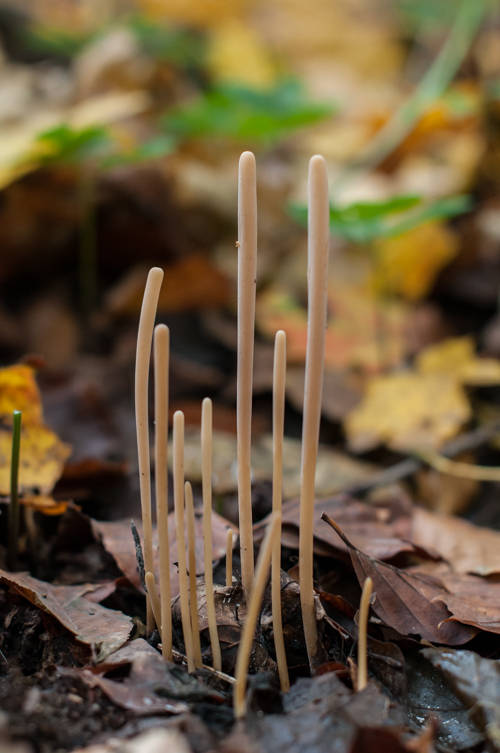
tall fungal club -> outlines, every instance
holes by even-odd
[[[281,514],[282,508],[283,445],[286,368],[286,333],[281,330],[276,333],[275,340],[273,376],[273,469],[272,492],[272,512]],[[283,692],[287,692],[290,686],[287,665],[282,623],[281,604],[281,523],[275,539],[272,556],[272,571],[271,576],[272,592],[271,596],[273,628],[275,649],[281,688]]]
[[[253,366],[256,283],[257,231],[256,168],[254,154],[244,151],[239,162],[238,199],[238,323],[237,346],[237,454],[238,476],[238,501],[240,537],[241,576],[244,591],[247,599],[252,585],[254,568],[251,491],[251,433]]]
[[[367,683],[367,627],[371,597],[373,586],[372,578],[368,577],[364,581],[360,603],[358,627],[358,657],[357,680],[357,690],[360,691],[366,687]]]
[[[203,514],[204,564],[206,603],[213,667],[220,672],[222,666],[220,645],[217,628],[214,597],[212,564],[213,560],[212,525],[212,402],[209,398],[205,398],[202,403],[201,430],[202,478]]]
[[[308,182],[308,312],[302,438],[300,504],[299,559],[299,577],[302,618],[309,662],[312,669],[317,649],[317,631],[315,615],[313,577],[313,524],[315,489],[315,476],[320,425],[325,341],[329,239],[329,205],[327,172],[325,160],[318,154],[310,159]]]
[[[149,391],[149,371],[154,324],[160,290],[163,278],[163,270],[155,266],[149,272],[144,293],[139,322],[137,341],[135,375],[135,408],[136,428],[142,521],[143,525],[144,561],[146,572],[153,572],[152,516],[151,511],[151,492],[148,397]],[[147,627],[150,632],[153,627],[153,616],[150,598],[147,597]]]
[[[193,496],[192,488],[190,482],[185,481],[185,509],[187,529],[188,549],[189,589],[189,602],[191,622],[191,630],[194,662],[196,667],[200,667],[202,663],[198,613],[197,592],[195,538],[195,522]]]

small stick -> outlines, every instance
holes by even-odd
[[[281,513],[273,513],[270,523],[261,547],[256,569],[254,582],[248,603],[247,613],[238,649],[235,673],[235,683],[233,697],[234,712],[236,720],[242,718],[246,712],[246,701],[245,697],[246,691],[247,676],[251,651],[256,625],[269,572],[273,548],[278,537],[281,525]]]
[[[204,556],[204,573],[208,620],[213,666],[215,670],[220,671],[222,666],[220,645],[217,628],[213,583],[213,558],[212,525],[211,521],[212,513],[212,407],[211,398],[205,398],[202,403],[201,432],[202,474],[203,516]]]
[[[193,497],[192,488],[190,482],[185,481],[185,507],[187,526],[188,548],[189,582],[189,596],[191,623],[191,629],[193,649],[194,661],[196,667],[202,666],[197,596],[196,561],[195,540],[195,523]]]
[[[313,574],[313,523],[315,492],[315,478],[321,410],[326,319],[328,261],[329,239],[329,203],[326,164],[322,156],[316,155],[310,159],[308,186],[308,315],[302,441],[299,540],[299,578],[302,615],[307,652],[311,669],[317,649],[317,630],[314,605]]]
[[[8,519],[8,547],[7,558],[10,570],[15,570],[17,566],[19,531],[19,509],[18,486],[20,447],[21,434],[22,412],[18,410],[13,410],[13,422],[11,456],[10,479],[10,499]]]
[[[149,370],[154,322],[159,294],[163,278],[163,270],[154,266],[149,272],[144,293],[139,322],[137,341],[135,375],[135,411],[141,505],[144,545],[145,570],[153,572],[152,520],[151,515],[151,492],[149,434],[148,399],[149,383]],[[153,618],[150,600],[147,597],[147,628],[150,633],[153,628]]]
[[[226,587],[231,587],[232,585],[233,570],[232,565],[233,539],[233,533],[232,529],[228,528],[226,536]]]
[[[235,679],[231,676],[221,671],[216,670],[208,665],[202,663],[202,668],[206,670],[225,682],[232,685],[235,683]],[[173,655],[175,659],[186,661],[186,657],[180,652],[174,649],[173,650]]]
[[[145,572],[145,583],[148,595],[150,599],[153,615],[158,627],[161,623],[161,606],[156,585],[155,575],[150,571]]]
[[[282,509],[283,443],[286,371],[286,333],[281,330],[276,333],[275,339],[273,381],[273,476],[272,509],[273,513],[281,513]],[[281,688],[282,692],[287,692],[290,687],[282,624],[281,601],[281,523],[275,541],[272,557],[271,581],[272,587],[272,611],[274,642]]]
[[[238,326],[237,349],[237,454],[238,476],[238,502],[239,516],[241,573],[243,587],[247,600],[252,586],[254,566],[251,489],[251,429],[255,310],[256,282],[257,236],[256,167],[253,152],[242,152],[239,163],[238,198]]]
[[[358,628],[358,660],[357,683],[357,691],[363,690],[367,684],[367,627],[371,597],[373,586],[372,578],[368,577],[364,580],[360,604]]]
[[[192,638],[189,606],[188,583],[186,568],[186,557],[184,523],[184,415],[182,411],[176,411],[173,418],[173,476],[175,516],[178,553],[179,583],[181,614],[184,642],[188,665],[188,672],[193,672],[195,667],[194,663]]]
[[[168,387],[169,365],[169,331],[166,325],[158,324],[154,331],[154,374],[155,396],[155,492],[157,515],[157,524],[159,547],[159,580],[160,590],[162,655],[164,659],[172,660],[172,625],[171,602],[170,562],[168,519],[168,477],[167,473],[168,463],[167,445],[168,441]]]

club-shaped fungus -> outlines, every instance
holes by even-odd
[[[161,606],[156,585],[155,575],[150,571],[145,571],[145,581],[146,589],[155,621],[159,629],[161,622]]]
[[[315,475],[317,458],[321,409],[326,318],[329,239],[329,205],[327,172],[325,160],[320,155],[314,155],[309,162],[308,193],[308,310],[302,440],[300,505],[299,554],[299,577],[302,618],[309,662],[312,669],[317,648],[317,631],[315,615],[313,577],[313,524],[315,493]]]
[[[202,403],[201,430],[202,478],[203,514],[204,562],[204,575],[207,612],[213,667],[215,670],[221,671],[221,651],[217,628],[213,586],[212,503],[212,402],[209,398],[205,398]]]
[[[160,616],[162,647],[162,654],[165,659],[172,660],[172,630],[170,564],[168,518],[168,478],[167,474],[168,460],[168,394],[169,360],[169,330],[164,324],[160,324],[155,327],[154,334],[154,385],[155,444],[154,448],[155,458],[155,491],[157,522],[159,557]]]
[[[272,512],[281,514],[282,508],[283,447],[286,370],[286,333],[281,330],[276,333],[274,351],[273,384],[273,461]],[[281,602],[281,526],[276,537],[272,557],[271,581],[272,587],[272,611],[274,642],[281,688],[283,692],[287,692],[290,686],[287,665],[282,623]]]
[[[181,411],[175,411],[173,419],[173,480],[177,546],[178,554],[179,585],[182,628],[188,668],[189,673],[193,672],[195,668],[189,604],[189,595],[186,560],[184,509],[184,415]]]
[[[189,594],[189,600],[194,663],[196,667],[200,667],[202,663],[201,656],[197,597],[196,556],[195,522],[193,496],[192,488],[190,482],[185,481],[185,510],[188,545]]]
[[[232,563],[233,541],[233,532],[231,528],[228,528],[226,535],[226,550],[225,573],[225,581],[226,587],[232,587],[233,571]]]
[[[144,293],[139,322],[137,340],[135,374],[135,411],[141,507],[143,531],[143,545],[145,570],[153,573],[153,558],[150,461],[148,412],[149,372],[153,332],[158,300],[163,277],[163,270],[155,266],[149,272]],[[147,598],[147,627],[150,632],[153,627],[153,617],[150,599]]]
[[[257,230],[256,167],[253,152],[243,152],[239,162],[238,199],[238,324],[237,347],[237,454],[238,476],[238,496],[241,574],[243,588],[247,598],[252,586],[254,566],[251,489],[251,431],[254,337],[256,284]]]
[[[251,650],[257,622],[261,607],[263,595],[268,577],[272,554],[275,543],[279,538],[281,527],[281,513],[273,513],[265,536],[260,549],[254,580],[247,606],[247,613],[240,640],[237,656],[233,697],[234,713],[237,720],[246,714],[246,704],[245,700],[247,677]]]
[[[358,623],[358,656],[357,679],[357,691],[363,690],[367,684],[367,627],[371,597],[373,586],[372,578],[367,577],[364,582],[361,596]]]

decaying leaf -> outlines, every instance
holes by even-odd
[[[18,410],[22,411],[24,424],[39,424],[42,420],[42,409],[40,393],[35,378],[33,367],[22,364],[17,364],[0,370],[0,415],[3,423],[11,424],[13,411]]]
[[[372,578],[375,597],[373,608],[378,617],[385,623],[404,635],[417,635],[426,640],[451,645],[461,645],[470,640],[475,634],[475,630],[457,622],[448,622],[450,614],[439,599],[447,592],[439,581],[431,577],[410,573],[370,557],[353,545],[338,526],[327,515],[323,517],[338,534],[348,548],[351,559],[358,581],[362,586],[367,576]]]
[[[368,383],[362,402],[345,418],[344,425],[350,445],[355,451],[367,451],[382,442],[397,450],[408,450],[429,447],[438,447],[453,436],[470,417],[471,411],[465,392],[452,376],[444,374],[423,374],[407,371],[376,377]]]
[[[91,519],[91,525],[95,535],[102,540],[103,547],[113,556],[117,565],[131,583],[138,589],[143,590],[137,567],[136,551],[131,531],[130,520],[123,520],[108,522]],[[216,512],[212,512],[212,526],[213,556],[215,562],[225,555],[227,533],[228,527],[237,533],[236,527]],[[175,531],[175,516],[173,511],[168,518],[170,553],[170,573],[172,598],[178,594],[178,571],[177,566],[178,556],[177,541]],[[196,558],[197,574],[203,574],[204,570],[203,532],[201,516],[195,510],[195,524]],[[158,560],[157,531],[154,527],[153,534],[154,554],[156,570],[158,572]],[[140,522],[137,527],[140,534],[142,534]],[[236,536],[232,536],[235,543]]]
[[[469,522],[459,518],[430,512],[416,506],[413,511],[410,536],[411,541],[425,549],[434,550],[450,563],[454,571],[458,573],[472,573],[483,576],[500,574],[500,532],[474,525]]]
[[[472,386],[484,386],[500,384],[500,361],[492,358],[480,358],[476,355],[474,342],[472,337],[460,337],[447,339],[435,345],[429,346],[418,355],[416,361],[416,367],[421,374],[448,374],[460,383]]]
[[[33,604],[48,613],[75,636],[78,641],[88,646],[96,660],[100,661],[125,643],[129,636],[133,626],[132,619],[120,611],[108,609],[84,597],[100,587],[100,585],[85,584],[74,586],[53,585],[36,579],[25,573],[10,573],[0,569],[0,579]]]
[[[173,664],[163,661],[159,653],[143,639],[137,639],[107,657],[104,663],[78,671],[80,675],[88,685],[100,687],[113,702],[137,714],[167,713],[172,714],[182,713],[188,711],[187,699],[218,698],[218,694],[210,692],[194,678],[188,675],[180,668]],[[128,674],[118,680],[105,675],[117,669],[129,667]]]
[[[161,751],[169,751],[169,753],[192,753],[192,750],[184,735],[180,731],[176,729],[155,728],[143,732],[138,735],[126,740],[111,737],[104,742],[93,744],[84,748],[75,749],[72,753],[117,753],[118,749],[121,753],[158,753]]]

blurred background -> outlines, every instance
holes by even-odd
[[[500,320],[497,315],[500,280],[500,11],[493,0],[206,0],[13,0],[0,2],[0,356],[3,366],[22,359],[37,366],[48,424],[73,447],[74,474],[63,491],[77,500],[93,494],[104,477],[115,480],[135,463],[132,390],[137,322],[147,270],[153,263],[166,269],[159,318],[171,327],[171,411],[181,407],[194,431],[200,424],[200,399],[209,394],[216,400],[215,425],[227,439],[234,431],[237,158],[243,149],[255,150],[258,167],[259,239],[254,437],[264,443],[269,431],[273,332],[284,327],[288,336],[287,434],[300,436],[306,318],[306,183],[308,158],[318,152],[325,156],[330,174],[332,232],[323,439],[337,448],[345,447],[345,422],[373,380],[407,367],[421,350],[452,337],[470,335],[469,348],[495,357],[500,355]],[[329,475],[322,490],[328,494],[362,472],[337,460],[335,480]],[[220,456],[228,458],[219,490],[229,490],[234,445],[221,445]],[[99,459],[99,465],[81,470],[89,459]],[[289,468],[298,464],[294,445]]]

